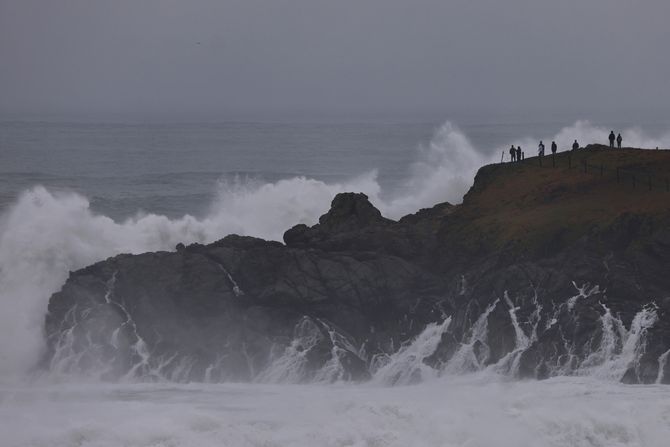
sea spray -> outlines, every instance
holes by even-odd
[[[324,337],[317,325],[310,317],[305,316],[295,325],[293,338],[290,342],[276,358],[272,359],[270,364],[267,369],[258,375],[255,380],[258,382],[275,383],[299,383],[307,380],[311,375],[308,356],[311,350],[315,348],[323,341]]]
[[[360,351],[348,337],[344,335],[330,323],[321,319],[303,316],[295,327],[292,341],[283,350],[273,349],[274,356],[271,360],[269,366],[255,377],[255,382],[276,383],[331,383],[344,380],[354,379],[342,363],[348,360],[355,359],[364,364]],[[325,351],[329,354],[324,356]]]

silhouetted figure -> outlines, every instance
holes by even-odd
[[[610,148],[614,148],[614,144],[615,138],[616,138],[614,133],[613,131],[613,129],[609,135]]]
[[[521,153],[522,157],[522,160],[525,160],[525,152],[523,152]]]
[[[511,162],[515,162],[516,160],[516,150],[513,144],[509,150],[510,155],[511,159]]]
[[[522,159],[522,151],[520,146],[518,146],[516,150],[517,156],[517,161],[521,161]]]
[[[619,133],[616,140],[617,142],[618,147],[620,150],[622,143],[622,137],[620,133]]]
[[[551,149],[552,154],[555,154],[557,151],[557,146],[554,140],[553,142],[552,140]]]
[[[541,140],[538,147],[538,153],[539,157],[543,157],[544,155],[545,150],[545,146]]]
[[[579,144],[576,139],[575,140],[572,146],[572,149],[575,150],[579,149]]]

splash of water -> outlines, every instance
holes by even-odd
[[[438,371],[425,363],[425,360],[433,354],[441,341],[443,335],[451,323],[450,316],[441,323],[431,323],[410,343],[402,347],[394,354],[388,357],[374,375],[374,380],[380,383],[392,385],[405,385],[437,377]]]
[[[348,354],[360,358],[360,352],[349,339],[326,321],[305,316],[295,326],[292,341],[272,360],[270,365],[255,378],[255,382],[272,383],[300,383],[305,382],[330,383],[351,378],[343,364],[344,359]],[[316,368],[319,358],[323,357],[320,352],[324,347],[328,348],[328,359]]]
[[[634,318],[628,330],[620,319],[612,315],[610,309],[602,305],[605,312],[601,318],[602,334],[599,347],[584,360],[577,371],[577,374],[590,375],[607,379],[621,379],[628,368],[637,366],[645,344],[645,337],[647,332],[656,322],[658,318],[655,306],[651,305],[645,306]]]

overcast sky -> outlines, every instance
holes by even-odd
[[[666,108],[670,101],[670,0],[181,0],[0,0],[0,114],[13,116],[32,115],[76,115],[181,116],[263,111],[396,110],[403,111],[426,110],[613,107]]]

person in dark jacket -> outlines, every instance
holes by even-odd
[[[517,161],[521,161],[522,159],[522,151],[521,146],[518,146],[516,150],[517,154]]]
[[[538,156],[543,158],[545,150],[545,146],[541,140],[538,147]]]
[[[616,138],[614,133],[613,131],[613,129],[609,135],[610,148],[614,148],[614,146],[615,138]]]
[[[572,146],[572,149],[575,150],[579,149],[579,144],[576,139],[575,140]]]
[[[552,154],[555,154],[557,151],[557,146],[554,140],[553,142],[552,140],[551,149]]]
[[[516,160],[516,150],[513,144],[509,150],[510,155],[511,159],[511,162],[515,162]]]
[[[619,133],[617,137],[617,144],[619,149],[621,148],[622,142],[622,137],[620,133]]]

